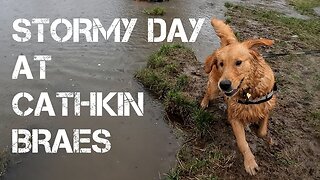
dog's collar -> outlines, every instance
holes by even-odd
[[[252,104],[258,104],[266,102],[270,100],[276,92],[277,90],[277,86],[275,82],[273,88],[267,95],[266,93],[266,95],[256,99],[252,100],[249,99],[251,95],[248,93],[244,91],[243,94],[244,99],[240,99],[239,98],[238,103],[247,105]]]

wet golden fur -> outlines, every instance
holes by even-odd
[[[270,144],[272,142],[271,138],[267,137],[267,127],[270,111],[274,108],[276,101],[275,95],[271,100],[260,104],[250,105],[246,105],[238,103],[238,99],[243,99],[243,92],[251,94],[251,99],[255,99],[264,96],[272,90],[275,82],[273,72],[263,58],[257,51],[255,47],[263,45],[269,46],[273,44],[273,40],[263,39],[253,39],[242,42],[238,42],[231,28],[222,21],[216,19],[212,19],[211,23],[220,39],[221,47],[209,56],[207,58],[205,62],[205,71],[209,74],[207,90],[200,105],[204,108],[208,106],[209,101],[217,97],[220,92],[219,85],[221,81],[226,79],[231,81],[232,85],[232,89],[239,89],[233,96],[229,97],[225,96],[225,100],[227,104],[227,108],[228,120],[232,127],[240,151],[243,155],[245,169],[250,175],[254,175],[258,169],[258,166],[246,140],[244,127],[249,123],[258,123],[260,126],[257,132],[258,137],[267,139]],[[236,65],[236,61],[241,61],[240,65]]]

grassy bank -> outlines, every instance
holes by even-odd
[[[197,127],[197,132],[203,132],[212,120],[212,116],[207,112],[201,109],[199,106],[197,98],[200,90],[191,91],[194,87],[189,86],[196,82],[195,75],[191,72],[193,68],[201,68],[201,66],[195,57],[194,53],[189,49],[179,44],[164,45],[156,52],[150,56],[147,65],[147,67],[137,72],[135,76],[143,85],[149,89],[159,98],[163,101],[166,110],[168,114],[181,123],[182,123],[185,128],[193,129],[193,127]]]

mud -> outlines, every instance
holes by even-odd
[[[318,86],[319,82],[319,54],[309,55],[308,56],[302,55],[298,56],[290,54],[308,49],[315,49],[297,38],[291,29],[268,23],[256,21],[249,16],[236,10],[231,11],[229,15],[233,18],[231,24],[237,33],[238,32],[242,39],[265,37],[276,40],[276,43],[274,47],[260,50],[266,54],[271,53],[287,53],[287,56],[280,57],[266,58],[266,60],[271,66],[275,73],[280,90],[277,96],[279,97],[278,104],[271,117],[269,127],[270,133],[275,141],[275,145],[270,147],[260,139],[255,136],[254,132],[249,130],[247,138],[261,169],[258,175],[253,178],[266,179],[278,179],[282,178],[297,179],[316,179],[320,177],[319,164],[320,152],[319,129],[319,117],[311,117],[311,114],[318,112],[320,107],[319,100],[319,90]],[[227,178],[236,178],[247,179],[248,175],[244,172],[243,168],[242,159],[237,152],[236,156],[230,167],[221,172],[220,176]],[[221,137],[223,133],[213,133],[218,135],[213,139],[222,139],[221,142],[230,142],[234,140]],[[231,156],[234,153],[219,143],[217,146],[227,152],[227,156]],[[225,136],[232,137],[230,128],[228,132]],[[285,41],[286,45],[276,44]],[[232,148],[236,148],[233,142]]]
[[[247,138],[261,168],[259,174],[253,178],[266,179],[316,179],[320,177],[319,164],[320,153],[319,128],[319,116],[314,116],[311,114],[317,114],[320,108],[319,99],[319,62],[320,58],[319,54],[307,55],[289,55],[297,52],[318,48],[299,39],[297,34],[291,29],[262,21],[258,21],[248,14],[242,13],[238,10],[229,10],[228,13],[232,18],[231,25],[239,35],[243,39],[263,37],[274,39],[276,43],[273,47],[259,50],[266,55],[269,53],[284,53],[288,56],[265,58],[272,68],[275,73],[280,90],[277,95],[279,97],[278,104],[270,118],[269,130],[271,135],[275,141],[275,145],[270,147],[254,135],[254,132],[249,129]],[[242,159],[238,153],[231,167],[222,173],[222,177],[247,179],[248,177],[243,170],[241,161]],[[284,46],[281,42],[285,42]],[[221,138],[217,136],[215,139]],[[233,154],[230,151],[229,155]],[[222,145],[221,148],[225,149]]]
[[[300,51],[304,51],[318,48],[305,40],[299,39],[300,34],[295,34],[293,30],[284,26],[257,20],[253,16],[238,9],[230,8],[227,14],[231,19],[231,25],[241,40],[262,37],[273,39],[277,42],[273,47],[259,49],[266,56],[271,53],[286,55],[282,56],[274,56],[265,58],[272,68],[275,74],[279,89],[277,106],[271,115],[269,127],[269,132],[275,143],[272,147],[255,135],[256,126],[252,125],[247,127],[246,132],[247,139],[259,165],[260,170],[256,176],[252,177],[245,172],[243,165],[243,159],[237,147],[231,127],[227,121],[225,111],[226,107],[221,96],[211,103],[207,111],[211,113],[212,117],[211,121],[207,123],[209,129],[197,129],[197,123],[195,118],[184,111],[180,111],[173,105],[167,107],[168,117],[175,126],[178,134],[184,137],[184,141],[177,155],[177,166],[168,173],[168,179],[213,179],[217,178],[226,179],[320,179],[320,173],[320,133],[320,119],[319,111],[320,107],[319,76],[319,63],[320,59],[319,54],[307,55],[295,55]],[[174,61],[183,62],[183,70],[180,74],[188,74],[189,83],[182,93],[187,97],[191,97],[198,102],[202,99],[205,89],[207,78],[202,66],[190,55],[188,60],[184,55],[179,55],[179,50],[166,57]]]

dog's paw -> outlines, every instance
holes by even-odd
[[[250,158],[252,159],[248,159],[244,161],[244,164],[246,172],[250,174],[250,175],[254,175],[258,172],[256,171],[259,171],[259,168],[254,158]]]
[[[203,98],[200,105],[202,107],[200,108],[206,109],[208,107],[209,101],[207,98]]]

